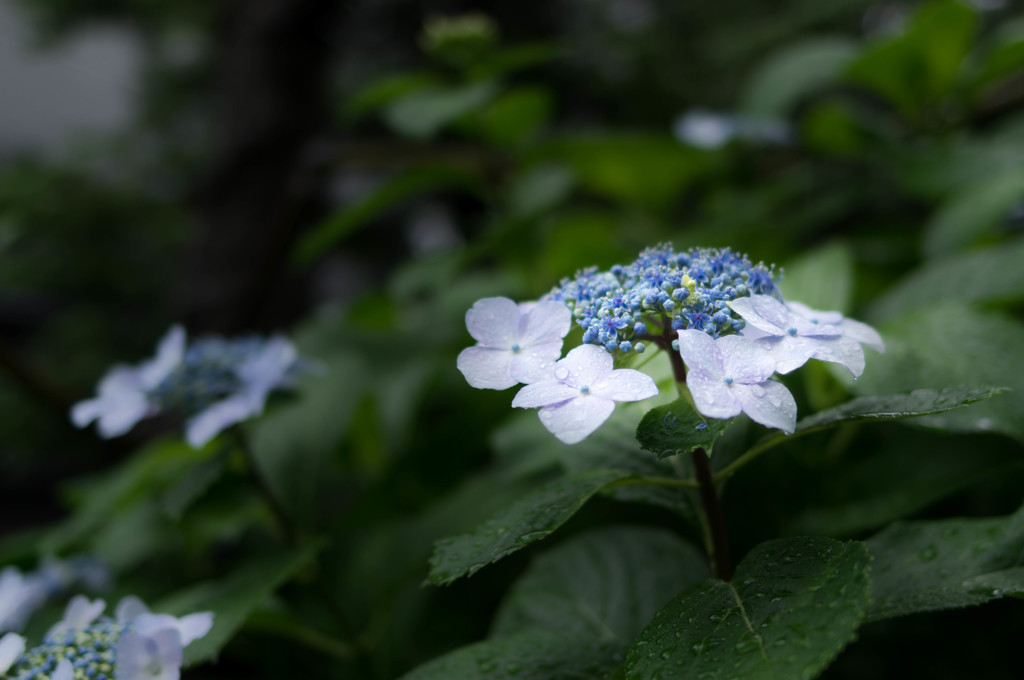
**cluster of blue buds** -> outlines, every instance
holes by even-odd
[[[745,321],[728,306],[731,300],[752,295],[778,295],[776,285],[778,278],[772,265],[754,264],[744,255],[736,253],[727,248],[694,248],[678,254],[669,243],[644,250],[630,265],[616,265],[606,272],[591,268],[580,271],[573,279],[566,278],[543,299],[563,301],[571,310],[576,324],[584,330],[583,342],[603,346],[607,351],[644,352],[645,342],[664,337],[675,338],[677,331],[688,329],[700,330],[713,338],[738,333],[743,329]]]
[[[27,651],[9,671],[7,677],[13,680],[50,680],[61,660],[66,659],[70,662],[76,679],[83,678],[90,680],[114,680],[116,664],[116,646],[119,639],[129,628],[130,624],[118,622],[108,617],[103,617],[82,630],[67,629],[53,632],[45,637],[42,644]]]

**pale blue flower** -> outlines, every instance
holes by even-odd
[[[178,618],[164,614],[152,614],[138,598],[127,597],[118,604],[116,620],[102,615],[102,601],[91,602],[84,598],[75,598],[68,607],[63,621],[51,630],[40,645],[23,653],[24,646],[12,653],[18,642],[0,641],[0,662],[13,655],[7,678],[14,680],[28,680],[46,678],[53,680],[178,680],[185,646],[208,633],[213,623],[213,613],[205,612]]]
[[[679,351],[688,369],[686,383],[698,412],[705,416],[718,419],[728,419],[745,412],[755,422],[790,433],[794,432],[797,409],[794,398],[785,386],[769,379],[775,371],[774,362],[769,352],[755,342],[740,336],[725,336],[715,340],[703,332],[691,329],[678,331]]]
[[[84,427],[96,420],[99,432],[106,439],[126,434],[139,421],[159,410],[159,405],[150,394],[183,360],[185,351],[185,333],[182,327],[174,325],[160,342],[155,357],[134,367],[123,365],[115,365],[98,385],[98,397],[75,404],[71,411],[71,420],[78,427]]]
[[[100,384],[98,397],[75,405],[72,411],[72,421],[80,428],[98,419],[100,434],[107,438],[124,434],[142,418],[162,411],[173,411],[186,417],[186,440],[196,448],[202,447],[227,427],[262,413],[267,396],[276,388],[290,386],[296,374],[311,367],[308,362],[302,362],[291,342],[279,335],[267,339],[254,336],[231,339],[205,336],[187,344],[184,329],[175,325],[161,343],[156,358],[137,367],[118,366],[111,370]]]
[[[571,350],[565,358],[555,363],[551,377],[525,386],[518,392],[512,403],[513,408],[540,408],[539,415],[542,424],[563,443],[572,444],[582,441],[606,421],[613,411],[616,402],[629,402],[642,400],[658,395],[658,390],[652,378],[646,374],[632,369],[613,369],[614,361],[610,353],[596,345],[585,344]]]
[[[755,340],[770,354],[776,365],[775,371],[784,375],[798,368],[811,358],[842,365],[855,378],[862,374],[865,364],[864,355],[860,343],[849,334],[860,335],[859,329],[848,326],[845,331],[840,326],[807,317],[791,309],[775,298],[763,294],[732,300],[729,304],[755,331],[744,330],[744,336],[751,337],[753,332],[761,336]]]
[[[463,350],[458,356],[457,366],[471,386],[478,388],[503,390],[520,383],[530,383],[548,376],[555,361],[561,356],[562,340],[571,327],[571,313],[563,303],[555,301],[517,304],[508,298],[495,297],[478,300],[466,314],[466,328],[478,344]]]

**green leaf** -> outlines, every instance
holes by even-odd
[[[616,643],[594,639],[581,639],[573,635],[534,630],[466,646],[433,660],[402,676],[403,680],[602,680],[609,677],[621,663],[621,654],[616,653]]]
[[[551,97],[546,91],[539,88],[528,88],[524,87],[510,90],[494,100],[482,111],[477,123],[477,128],[484,138],[495,145],[504,148],[514,148],[534,137],[543,126],[547,124],[554,106]]]
[[[928,224],[924,237],[924,250],[926,255],[933,258],[952,253],[965,247],[974,245],[983,238],[994,235],[1005,222],[1012,209],[1024,198],[1024,171],[1017,170],[997,175],[969,185],[959,190],[944,202]]]
[[[888,319],[908,311],[933,305],[938,299],[944,304],[990,302],[1012,302],[1024,299],[1024,267],[1018,266],[1024,254],[1024,237],[990,248],[932,262],[913,272],[895,286],[870,309],[869,313],[873,318]]]
[[[866,450],[862,447],[852,451],[846,464],[828,465],[819,471],[820,481],[812,493],[817,500],[809,503],[788,523],[788,529],[795,533],[810,535],[848,536],[878,529],[893,521],[921,512],[937,502],[988,480],[1019,478],[1024,470],[1024,461],[1015,449],[979,447],[965,456],[963,437],[922,437],[922,432],[903,433],[878,433],[877,444]]]
[[[492,624],[491,638],[533,629],[542,629],[576,635],[581,639],[595,639],[620,642],[623,651],[659,609],[682,588],[709,576],[706,558],[689,544],[666,530],[640,527],[609,527],[583,533],[537,556],[506,596]]]
[[[803,98],[837,81],[847,64],[857,55],[857,45],[849,39],[834,37],[815,37],[788,46],[783,50],[766,58],[749,79],[741,107],[744,112],[753,115],[786,118]]]
[[[886,342],[886,354],[871,357],[866,370],[859,380],[850,383],[851,390],[863,394],[891,393],[916,388],[941,389],[951,384],[979,387],[1002,384],[1010,388],[1012,392],[967,409],[927,416],[916,423],[961,432],[997,432],[1024,440],[1024,423],[1019,416],[1024,410],[1024,357],[1019,350],[1024,344],[1024,326],[1005,316],[954,307],[932,307],[904,315],[878,328]]]
[[[833,241],[804,255],[797,260],[785,265],[780,289],[786,299],[801,302],[814,309],[839,311],[844,313],[848,311],[852,293],[854,268],[853,256],[848,245],[839,241]]]
[[[874,601],[868,616],[873,620],[896,617],[914,613],[970,606],[1024,591],[1024,517],[1024,508],[1012,515],[1002,518],[940,520],[895,523],[866,542],[874,561],[872,589]]]
[[[432,165],[407,170],[388,180],[361,199],[347,206],[315,227],[299,241],[293,254],[293,262],[297,265],[304,265],[342,242],[355,231],[412,199],[437,192],[455,190],[473,193],[480,190],[480,178],[474,173],[459,166]]]
[[[411,138],[421,140],[430,138],[437,134],[442,128],[469,113],[478,110],[490,101],[498,92],[498,84],[494,81],[489,80],[460,86],[442,88],[437,87],[418,90],[395,101],[384,110],[384,119],[398,133]]]
[[[825,538],[791,538],[767,542],[753,549],[739,565],[732,583],[711,579],[687,589],[662,609],[640,635],[627,656],[627,678],[638,680],[660,677],[743,678],[747,680],[785,680],[815,677],[855,636],[855,631],[866,613],[870,600],[869,557],[865,544],[854,542],[845,543]]]
[[[953,386],[941,390],[919,389],[906,394],[861,397],[800,420],[797,425],[796,430],[806,433],[849,422],[894,420],[918,417],[951,411],[977,402],[986,400],[1007,391],[1007,387],[973,387]]]
[[[244,623],[248,615],[282,584],[301,570],[319,550],[319,546],[310,546],[305,548],[293,550],[283,550],[254,561],[221,580],[200,584],[163,600],[153,607],[154,611],[180,616],[197,611],[212,611],[214,615],[213,627],[207,635],[191,643],[185,650],[184,665],[189,666],[216,659],[223,647]]]
[[[562,161],[570,165],[579,179],[581,187],[601,196],[654,210],[661,210],[670,206],[687,186],[711,167],[713,156],[705,152],[688,147],[668,136],[631,134],[593,134],[567,137],[547,143],[537,154],[550,161]]]
[[[542,164],[530,169],[514,180],[509,189],[509,208],[513,216],[521,218],[534,216],[552,209],[567,198],[575,185],[575,177],[567,168],[559,164]]]
[[[345,103],[344,110],[347,116],[354,119],[366,113],[380,109],[401,97],[420,90],[436,85],[438,81],[437,77],[428,73],[411,72],[395,75],[375,81],[368,86],[357,92]]]
[[[931,416],[948,412],[992,397],[1005,392],[1008,388],[954,386],[939,390],[924,388],[905,394],[860,397],[830,409],[825,410],[798,421],[792,435],[778,434],[768,436],[737,459],[719,471],[716,476],[728,476],[751,460],[770,448],[793,440],[794,438],[843,424],[862,421],[884,421]],[[928,424],[942,429],[942,424],[932,420]]]
[[[430,561],[429,582],[440,585],[448,584],[461,577],[471,575],[488,564],[499,560],[549,535],[562,525],[594,495],[609,484],[630,477],[629,473],[616,470],[595,470],[565,476],[545,485],[499,512],[471,533],[438,541]]]
[[[689,397],[682,397],[671,403],[651,409],[642,419],[636,431],[636,437],[641,447],[655,454],[659,460],[674,455],[685,455],[701,447],[710,454],[715,442],[730,424],[732,420],[706,419],[696,412]]]

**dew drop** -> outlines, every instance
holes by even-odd
[[[569,372],[567,368],[561,367],[556,367],[554,371],[554,375],[557,380],[563,381],[568,378]]]
[[[752,395],[758,398],[763,398],[767,393],[765,389],[759,385],[750,385],[750,391]]]

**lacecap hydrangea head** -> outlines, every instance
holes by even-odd
[[[729,301],[752,295],[778,295],[776,285],[778,277],[773,268],[762,263],[754,264],[745,256],[726,248],[692,248],[684,252],[676,252],[670,244],[662,244],[643,251],[635,261],[626,265],[616,265],[605,271],[590,268],[582,270],[572,278],[566,278],[543,299],[561,301],[571,309],[574,322],[583,330],[583,343],[600,345],[610,352],[643,352],[649,342],[671,344],[678,330],[697,329],[715,338],[740,332],[745,322],[729,305]]]
[[[140,419],[161,412],[176,412],[186,417],[186,438],[194,447],[201,447],[225,428],[261,413],[267,396],[273,389],[290,386],[298,374],[311,366],[300,358],[291,342],[281,336],[248,336],[230,339],[216,336],[201,337],[188,344],[184,328],[175,325],[161,341],[155,357],[134,367],[122,365],[114,366],[100,383],[97,397],[77,403],[72,409],[71,418],[76,426],[83,427],[96,420],[101,436],[108,438],[126,434]]]
[[[161,614],[152,614],[136,597],[122,599],[114,617],[101,616],[104,605],[102,600],[91,601],[79,596],[69,603],[64,618],[47,633],[41,644],[21,653],[0,676],[8,680],[175,680],[179,677],[184,647],[207,634],[213,624],[213,614],[206,612],[177,618]]]

